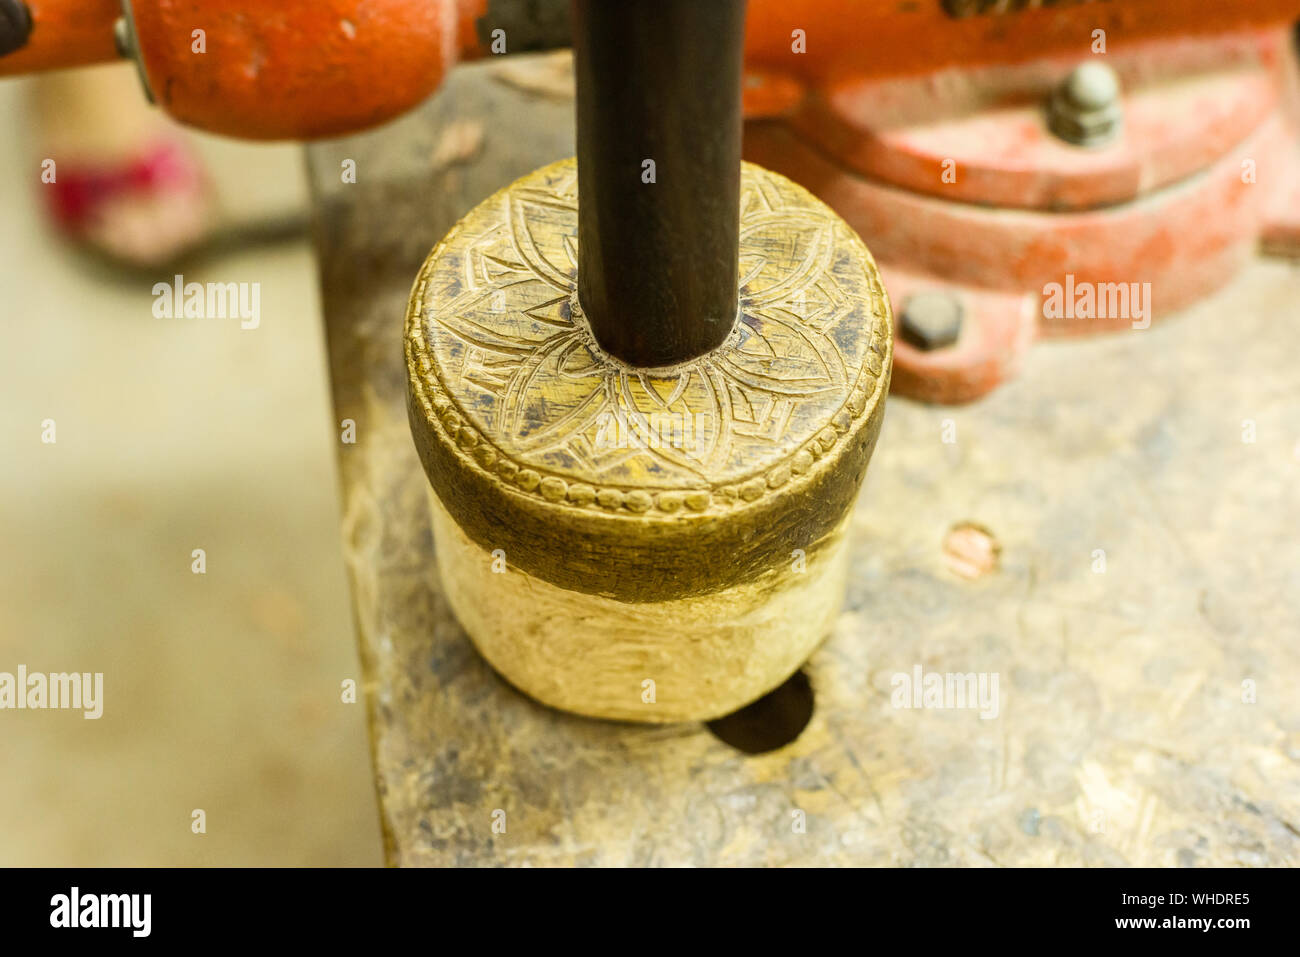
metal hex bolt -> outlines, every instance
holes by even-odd
[[[1090,62],[1077,67],[1053,92],[1048,108],[1048,123],[1053,133],[1067,142],[1077,145],[1091,147],[1104,145],[1112,141],[1120,130],[1122,119],[1120,82],[1115,72],[1109,65],[1098,62]]]
[[[938,291],[928,291],[912,295],[904,303],[900,318],[900,328],[903,340],[923,351],[930,351],[952,345],[959,337],[963,315],[961,303],[950,293]]]

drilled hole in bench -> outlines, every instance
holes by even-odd
[[[775,750],[795,740],[807,725],[813,713],[814,697],[812,686],[807,676],[801,670],[790,677],[787,681],[760,699],[731,714],[707,723],[709,730],[723,742],[747,754],[758,754]]]

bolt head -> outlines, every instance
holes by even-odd
[[[1113,140],[1120,129],[1122,120],[1120,83],[1117,74],[1110,66],[1099,62],[1088,62],[1074,69],[1054,92],[1049,103],[1048,114],[1049,125],[1053,133],[1063,140],[1072,144],[1089,147],[1105,145]]]
[[[1116,73],[1110,66],[1099,62],[1088,62],[1075,69],[1065,81],[1065,94],[1072,104],[1084,110],[1097,110],[1102,109],[1116,102],[1119,98],[1120,86]]]
[[[912,295],[904,302],[900,318],[900,328],[903,339],[922,351],[930,351],[952,345],[959,337],[963,315],[963,310],[960,301],[950,293],[939,291],[928,291]]]

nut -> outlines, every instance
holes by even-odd
[[[922,351],[930,351],[952,345],[959,337],[963,315],[961,303],[950,293],[939,291],[928,291],[912,295],[904,303],[900,319],[900,330],[905,341]]]
[[[1112,67],[1099,62],[1090,62],[1077,67],[1053,92],[1048,109],[1048,124],[1053,133],[1063,140],[1075,145],[1094,147],[1106,145],[1116,137],[1122,125],[1121,94],[1119,79]]]

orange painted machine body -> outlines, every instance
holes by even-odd
[[[406,111],[429,95],[456,62],[484,55],[481,38],[492,30],[492,3],[482,0],[130,0],[140,60],[154,99],[171,115],[189,125],[234,136],[260,139],[329,137],[373,125]],[[779,115],[798,104],[806,89],[857,79],[916,74],[945,68],[1020,62],[1087,47],[1097,29],[1106,31],[1110,50],[1121,52],[1155,36],[1212,35],[1272,24],[1300,16],[1299,0],[1252,0],[1238,4],[1214,0],[1091,0],[1039,8],[1036,0],[1021,0],[1030,8],[1003,14],[954,15],[948,11],[980,4],[929,0],[750,0],[746,36],[746,112],[750,117]],[[113,25],[122,14],[122,0],[28,0],[34,26],[26,47],[0,59],[0,76],[116,59]],[[203,53],[196,52],[196,30],[203,31]]]

